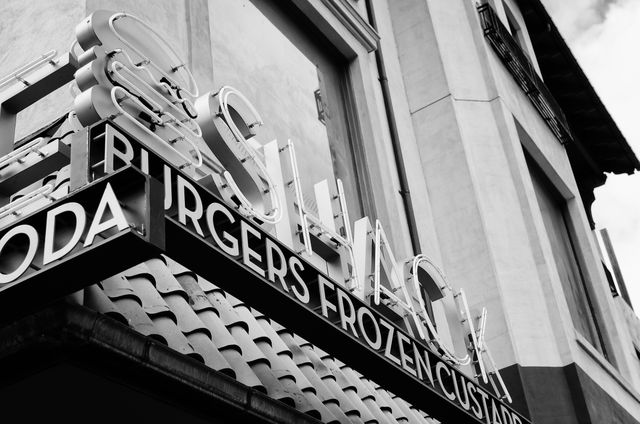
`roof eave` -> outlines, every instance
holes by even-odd
[[[569,124],[577,135],[576,143],[581,143],[602,172],[623,173],[631,174],[636,170],[640,170],[640,162],[608,111],[602,102],[544,7],[539,0],[517,0],[525,20],[541,71],[546,84],[566,114]]]

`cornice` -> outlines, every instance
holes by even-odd
[[[369,24],[347,0],[320,0],[324,4],[341,23],[366,49],[369,52],[376,50],[380,37],[376,30]]]

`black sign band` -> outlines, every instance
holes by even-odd
[[[162,215],[162,185],[157,181],[130,166],[98,180],[34,213],[21,218],[0,232],[0,320],[11,319],[35,310],[54,300],[115,274],[158,254],[164,246],[164,223]],[[115,219],[122,212],[122,220]]]

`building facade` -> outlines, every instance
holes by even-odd
[[[640,164],[538,0],[289,0],[225,0],[155,1],[59,0],[55,2],[5,2],[2,6],[0,85],[0,219],[1,391],[10,415],[29,421],[61,417],[69,421],[302,422],[640,423],[640,322],[632,309],[622,281],[613,282],[598,245],[590,210],[596,187],[605,183],[605,172],[633,173]]]

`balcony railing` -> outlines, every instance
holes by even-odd
[[[551,130],[563,145],[574,138],[563,112],[553,96],[538,75],[535,69],[526,55],[488,3],[478,5],[478,10],[485,37],[489,42],[498,56],[536,108]]]

